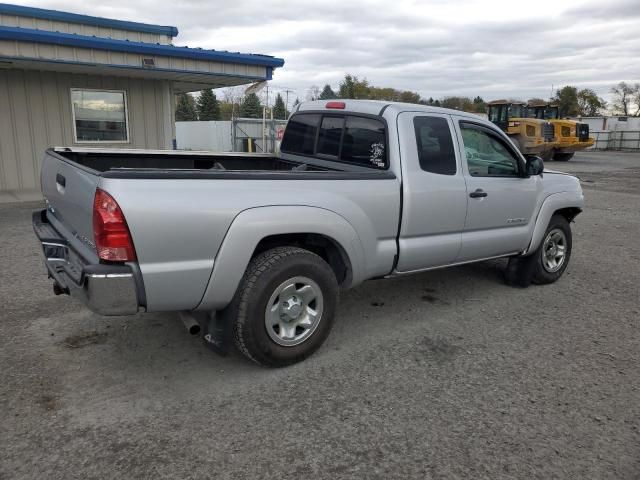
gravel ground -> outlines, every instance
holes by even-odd
[[[501,282],[505,261],[495,261],[387,281],[373,281],[343,295],[336,326],[323,348],[306,362],[281,370],[260,369],[237,356],[222,358],[206,349],[198,338],[190,337],[174,314],[153,314],[123,319],[97,317],[68,298],[53,296],[30,224],[30,211],[39,204],[0,205],[0,260],[3,266],[0,288],[0,479],[187,478],[513,478],[640,479],[640,310],[638,288],[640,281],[640,154],[583,153],[567,163],[549,163],[549,167],[578,173],[583,181],[587,207],[574,226],[574,255],[565,276],[555,285],[514,290]]]

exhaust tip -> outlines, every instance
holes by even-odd
[[[179,316],[184,324],[188,332],[192,335],[197,335],[201,332],[201,328],[200,324],[194,317],[190,312],[179,312]]]
[[[199,324],[197,325],[193,325],[188,328],[188,330],[189,334],[194,335],[194,336],[199,334],[201,330],[201,328]]]

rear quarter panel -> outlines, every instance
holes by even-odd
[[[388,274],[391,269],[396,249],[395,245],[400,209],[400,179],[362,180],[242,180],[219,179],[125,179],[101,178],[100,186],[117,200],[126,218],[132,235],[145,285],[148,311],[195,309],[202,300],[214,266],[215,257],[234,219],[242,212],[248,209],[267,206],[307,206],[325,209],[342,217],[352,226],[362,244],[364,264],[362,279]],[[284,217],[279,219],[289,232],[299,218]],[[257,223],[252,234],[258,239],[264,238]],[[238,269],[243,272],[246,267],[243,259],[238,260]]]

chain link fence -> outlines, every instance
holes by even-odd
[[[609,131],[597,131],[591,132],[591,136],[595,139],[595,143],[592,149],[599,150],[615,150],[640,151],[640,130],[636,131],[628,130],[611,130]]]
[[[232,140],[233,150],[239,152],[270,153],[276,153],[279,149],[279,144],[283,134],[287,121],[285,120],[275,120],[268,119],[264,121],[261,119],[239,118],[232,120]]]

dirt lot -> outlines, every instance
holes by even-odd
[[[30,225],[30,212],[38,204],[0,205],[0,261],[3,266],[0,287],[0,479],[183,478],[516,478],[640,479],[640,154],[587,153],[567,163],[549,163],[548,168],[577,172],[583,181],[587,207],[574,226],[574,254],[566,275],[556,285],[519,290],[505,286],[501,280],[505,261],[495,261],[394,280],[370,282],[343,295],[337,324],[324,347],[307,362],[281,370],[261,369],[236,356],[222,358],[207,350],[198,338],[190,337],[174,314],[154,314],[122,319],[96,317],[68,298],[53,296]]]

